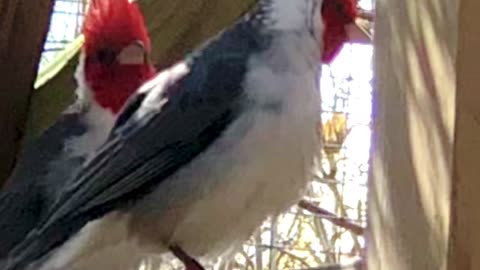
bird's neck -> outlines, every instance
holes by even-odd
[[[257,16],[263,17],[262,18],[264,26],[271,30],[282,31],[287,31],[291,30],[295,31],[305,29],[311,26],[312,20],[315,15],[320,13],[321,0],[262,0],[258,3]]]
[[[321,11],[322,0],[260,0],[255,10],[251,13],[250,20],[254,26],[262,32],[267,34],[274,41],[270,45],[272,50],[278,51],[291,50],[301,50],[303,57],[294,62],[298,63],[305,62],[309,66],[313,64],[318,64],[321,58],[321,54],[323,43],[323,32],[324,28]]]
[[[92,91],[85,80],[84,67],[85,56],[81,53],[78,66],[74,76],[76,80],[77,84],[76,94],[77,98],[75,102],[69,109],[77,113],[81,113],[81,120],[87,131],[80,135],[71,138],[65,142],[66,151],[70,153],[73,156],[83,156],[95,150],[99,145],[105,141],[115,121],[115,116],[112,111],[101,106],[95,99]]]
[[[92,91],[88,85],[86,81],[85,72],[85,61],[86,57],[84,53],[82,52],[79,57],[79,61],[74,74],[74,77],[77,84],[77,87],[75,91],[76,97],[76,104],[84,108],[91,107],[92,105],[99,106],[95,102]]]

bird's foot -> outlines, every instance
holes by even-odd
[[[189,255],[180,247],[176,245],[172,245],[169,249],[184,265],[186,270],[204,270],[204,267],[195,259]]]

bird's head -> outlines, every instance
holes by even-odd
[[[149,62],[150,41],[142,14],[137,5],[126,0],[92,0],[83,25],[83,32],[85,40],[82,50],[84,68],[83,72],[85,82],[90,90],[95,101],[104,108],[116,113],[120,110],[128,97],[133,93],[147,80],[154,76],[155,72],[154,66]]]
[[[323,0],[322,7],[322,16],[324,24],[323,42],[324,44],[322,58],[322,62],[327,63],[331,62],[340,51],[345,42],[356,42],[363,43],[369,39],[368,34],[360,27],[356,24],[357,12],[357,0]]]

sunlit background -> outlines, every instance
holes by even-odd
[[[301,207],[295,206],[280,216],[267,220],[233,258],[204,263],[216,269],[307,269],[323,264],[347,263],[360,258],[363,254],[364,242],[363,229],[366,225],[366,202],[368,165],[370,142],[372,63],[372,45],[357,45],[347,44],[339,55],[331,65],[324,65],[320,80],[321,84],[323,115],[324,160],[318,168]],[[41,61],[40,70],[48,66],[63,49],[79,35],[87,0],[56,0],[50,28]],[[181,269],[178,261],[163,258],[162,262],[156,259],[149,260],[140,268],[147,269]],[[359,6],[366,10],[373,10],[373,0],[359,0]]]

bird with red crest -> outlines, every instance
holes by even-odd
[[[88,154],[95,150],[107,137],[116,119],[116,115],[127,99],[141,85],[155,74],[155,69],[149,60],[150,48],[150,41],[142,14],[137,5],[126,0],[92,0],[85,18],[83,30],[85,41],[81,50],[80,59],[75,76],[78,86],[76,92],[78,97],[72,105],[63,112],[55,123],[37,138],[28,143],[17,159],[17,165],[9,181],[10,183],[0,194],[0,262],[14,246],[26,236],[30,229],[36,225],[56,199],[58,191],[66,185],[70,177]]]
[[[311,178],[310,172],[321,147],[316,125],[320,119],[321,103],[318,76],[322,73],[318,60],[331,61],[345,40],[350,40],[348,25],[354,23],[352,7],[332,0],[259,0],[256,5],[233,25],[140,88],[123,110],[106,143],[85,162],[71,181],[75,184],[65,187],[44,220],[11,253],[12,258],[5,270],[19,270],[32,263],[41,261],[41,269],[131,269],[143,256],[171,251],[191,270],[203,268],[194,258],[222,255],[244,241],[268,216],[280,213],[297,201]],[[122,58],[131,67],[139,64],[143,58],[137,53],[146,46],[121,42],[129,50],[125,54],[115,46],[105,46],[103,34],[98,41],[84,50],[86,80],[99,107],[115,110],[107,100],[121,85],[100,83],[110,80],[118,83]],[[113,18],[108,9],[117,6],[94,2],[92,16],[98,16]],[[121,29],[113,28],[111,37],[124,37],[115,33]]]

